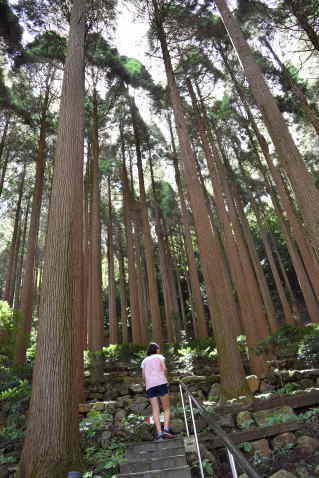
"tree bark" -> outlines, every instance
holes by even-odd
[[[123,159],[122,174],[123,207],[123,214],[127,247],[128,267],[128,279],[130,303],[131,324],[132,330],[132,340],[133,344],[142,344],[141,330],[139,318],[140,313],[139,308],[138,291],[136,286],[137,282],[134,249],[133,240],[133,236],[129,205],[130,195],[129,183],[127,173],[125,162],[124,147],[123,134],[121,134],[122,138],[121,142],[122,146],[122,155]]]
[[[17,279],[15,288],[16,292],[15,296],[14,307],[15,309],[19,309],[21,304],[21,284],[23,267],[23,263],[26,243],[26,237],[29,217],[30,203],[30,197],[27,202],[24,220],[21,244],[20,251],[20,256],[18,266]]]
[[[196,318],[194,325],[194,334],[199,338],[203,338],[207,337],[208,333],[204,307],[201,292],[200,284],[197,267],[188,220],[188,214],[185,200],[177,157],[177,153],[172,128],[171,122],[169,119],[169,125],[171,137],[171,141],[173,152],[173,162],[175,174],[175,179],[179,195],[181,210],[181,218],[184,235],[185,244],[188,261],[190,285],[191,285],[191,296],[192,308]]]
[[[67,54],[64,72],[56,153],[50,207],[39,315],[39,324],[36,359],[34,369],[32,393],[25,441],[19,469],[20,478],[60,478],[73,469],[79,469],[80,455],[80,438],[78,421],[79,379],[80,359],[82,353],[79,349],[79,314],[83,313],[81,299],[83,295],[82,280],[82,209],[83,197],[81,193],[83,186],[84,91],[84,47],[86,4],[85,0],[75,0],[73,4]]]
[[[152,326],[152,339],[159,344],[162,344],[161,316],[159,302],[159,295],[156,276],[156,269],[155,262],[152,239],[150,229],[148,213],[146,202],[146,194],[145,189],[140,142],[136,113],[136,105],[131,103],[131,111],[135,140],[137,164],[142,212],[144,245],[148,283],[149,295],[150,311]]]
[[[308,20],[307,13],[303,11],[304,4],[303,0],[287,0],[288,7],[297,19],[300,26],[305,32],[315,49],[319,51],[319,36],[312,26]]]
[[[260,355],[256,355],[254,351],[258,342],[265,339],[268,334],[265,315],[262,301],[248,252],[238,223],[237,218],[228,189],[224,170],[218,150],[212,141],[209,143],[205,130],[207,128],[201,116],[193,88],[188,79],[188,86],[193,105],[197,124],[197,128],[205,155],[214,192],[214,197],[218,216],[220,221],[222,233],[221,236],[224,243],[225,251],[241,309],[241,321],[247,337],[247,342],[250,349],[250,363],[252,372],[258,375],[262,375],[266,372],[265,363],[265,358]],[[247,295],[247,289],[252,293]]]
[[[91,351],[95,354],[102,349],[104,342],[104,321],[102,303],[102,282],[101,259],[101,231],[100,208],[100,184],[99,161],[99,144],[98,115],[97,92],[95,86],[93,91],[92,134],[91,178],[90,227],[90,276],[89,285],[91,289],[89,296],[91,301],[89,312],[91,335],[89,346]],[[102,366],[96,355],[95,357],[93,369],[93,380],[97,380],[101,376],[102,370]]]
[[[233,322],[233,311],[230,300],[227,294],[227,279],[224,275],[222,260],[218,249],[217,240],[213,232],[203,191],[197,177],[196,167],[185,120],[180,96],[178,92],[167,45],[166,37],[157,0],[153,0],[155,15],[154,19],[157,32],[161,45],[164,63],[169,87],[170,99],[173,107],[178,135],[182,154],[186,181],[190,198],[198,239],[201,262],[207,290],[209,304],[213,319],[214,330],[219,358],[222,392],[226,396],[231,397],[249,393],[245,379],[244,371],[232,326]]]
[[[119,272],[120,299],[121,301],[121,314],[122,336],[122,344],[129,344],[128,329],[128,325],[127,302],[127,298],[125,278],[125,270],[124,253],[122,241],[122,232],[120,228],[118,233],[119,237],[119,250],[118,254]]]
[[[319,134],[319,114],[317,109],[315,105],[309,104],[306,96],[301,88],[291,75],[289,71],[279,58],[265,36],[261,40],[264,45],[266,46],[273,56],[275,60],[278,64],[281,70],[282,74],[285,79],[290,85],[295,96],[306,116],[310,122],[313,126],[318,136]]]
[[[222,17],[225,26],[243,67],[249,83],[252,93],[261,112],[268,130],[276,149],[282,165],[285,170],[290,181],[303,217],[305,222],[307,233],[312,244],[318,256],[319,252],[319,220],[318,215],[319,193],[311,176],[305,166],[302,158],[290,134],[289,130],[269,89],[265,81],[260,68],[256,62],[238,24],[228,8],[226,0],[214,0]]]
[[[114,261],[113,229],[113,218],[112,207],[111,192],[110,177],[108,177],[108,301],[109,323],[109,344],[118,344],[118,330],[116,300],[116,286],[115,282]]]
[[[19,227],[21,216],[21,207],[22,199],[24,191],[24,187],[26,172],[26,160],[24,163],[22,172],[20,177],[20,181],[18,189],[18,198],[16,207],[14,224],[13,231],[10,248],[8,265],[5,285],[4,298],[9,304],[12,308],[13,303],[14,293],[14,280],[16,273],[16,266],[18,238]]]
[[[8,164],[10,155],[10,151],[9,149],[6,153],[2,166],[2,168],[0,180],[0,198],[2,194],[5,177]]]
[[[44,97],[42,107],[38,145],[38,149],[36,161],[35,183],[34,187],[29,231],[27,249],[24,264],[24,275],[21,296],[21,310],[22,316],[18,326],[16,342],[15,359],[15,364],[19,366],[25,362],[26,358],[26,351],[29,344],[32,322],[32,317],[34,298],[34,272],[36,251],[42,200],[44,179],[47,120],[48,107],[49,103],[50,83],[48,78]]]

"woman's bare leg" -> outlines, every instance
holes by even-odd
[[[151,404],[153,417],[154,419],[154,423],[156,428],[157,434],[161,434],[162,433],[160,421],[160,411],[158,399],[157,397],[150,397],[149,400]]]
[[[169,398],[169,394],[165,394],[167,395],[160,396],[160,398],[164,412],[164,427],[167,431],[169,429],[170,421],[170,409]]]

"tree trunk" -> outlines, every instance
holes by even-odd
[[[313,126],[318,136],[319,134],[319,114],[317,110],[315,105],[309,104],[306,96],[301,88],[291,75],[289,71],[279,58],[268,41],[266,37],[262,37],[261,42],[266,46],[273,56],[275,60],[278,64],[281,70],[282,74],[285,79],[290,85],[295,96],[306,116],[310,122]]]
[[[115,282],[114,261],[113,231],[113,216],[112,211],[111,192],[110,177],[108,177],[108,243],[108,301],[109,323],[109,344],[118,344],[118,325],[117,320],[116,297],[116,286]]]
[[[32,322],[32,317],[34,298],[34,272],[36,251],[42,200],[44,179],[47,120],[48,107],[49,103],[50,83],[48,80],[43,101],[40,126],[40,133],[38,143],[38,149],[36,163],[35,183],[34,187],[29,231],[26,256],[24,262],[24,276],[21,295],[21,310],[22,316],[18,326],[16,342],[15,359],[15,365],[22,366],[26,359],[26,351],[29,344]]]
[[[9,304],[12,308],[13,303],[14,291],[14,280],[16,273],[15,267],[16,269],[17,248],[18,236],[21,212],[21,204],[24,191],[24,187],[26,172],[26,162],[24,162],[23,169],[21,176],[20,183],[18,189],[18,197],[16,209],[15,214],[15,218],[12,237],[11,242],[9,255],[9,259],[5,285],[4,298]]]
[[[180,336],[178,320],[179,311],[176,296],[176,288],[171,276],[169,262],[169,255],[164,235],[162,222],[163,220],[158,202],[155,184],[152,160],[150,152],[149,157],[149,163],[151,176],[152,190],[154,199],[153,206],[155,213],[155,228],[158,240],[158,244],[162,286],[164,301],[166,324],[169,344],[176,341],[176,337]]]
[[[128,267],[128,280],[130,303],[131,324],[132,330],[132,340],[133,344],[142,344],[141,329],[139,319],[140,314],[139,310],[138,291],[136,286],[137,282],[136,273],[135,258],[133,240],[132,224],[131,221],[129,204],[130,198],[130,193],[129,184],[125,162],[124,145],[123,134],[121,130],[122,159],[123,158],[122,174],[123,208],[123,214],[127,247]]]
[[[286,271],[283,262],[281,258],[277,247],[275,241],[271,240],[271,243],[280,268],[281,274],[284,280],[285,285],[286,289],[288,292],[292,308],[293,316],[295,323],[300,324],[302,322],[297,302],[294,291],[293,291]]]
[[[141,204],[142,208],[143,228],[144,247],[145,253],[149,293],[150,311],[152,326],[152,339],[159,344],[162,344],[161,316],[159,302],[159,295],[156,276],[156,270],[154,254],[151,234],[147,207],[146,202],[146,197],[143,172],[141,149],[140,148],[140,140],[136,115],[136,108],[135,104],[131,104],[131,112],[133,124],[136,149],[136,153],[138,172]]]
[[[276,287],[281,303],[284,316],[284,320],[286,324],[295,325],[292,315],[292,311],[289,303],[286,296],[285,292],[275,260],[271,246],[269,242],[267,230],[262,223],[259,208],[254,200],[253,207],[259,228],[261,236],[262,241],[270,267]]]
[[[300,26],[305,32],[315,49],[319,51],[319,36],[312,26],[309,22],[307,13],[304,10],[303,12],[304,4],[303,0],[287,0],[288,7],[297,19]]]
[[[10,150],[8,149],[5,156],[4,160],[2,162],[3,153],[5,148],[8,131],[10,122],[11,116],[10,114],[7,114],[6,120],[2,134],[0,142],[0,163],[1,167],[0,186],[0,197],[1,197],[7,166],[10,153]]]
[[[287,214],[288,223],[292,229],[304,262],[306,266],[312,285],[316,293],[317,299],[319,290],[318,276],[319,274],[317,257],[311,247],[303,230],[287,192],[280,174],[275,167],[269,152],[268,145],[263,135],[261,134],[245,99],[244,93],[227,62],[225,56],[223,56],[225,65],[231,76],[235,84],[237,90],[249,119],[259,144],[272,176],[272,178],[276,186],[276,193],[279,197],[282,204]],[[256,156],[259,167],[264,176],[267,184],[267,174],[264,167],[261,162],[249,129],[248,127],[247,132],[251,140],[253,146],[256,151]],[[272,188],[268,189],[270,196],[275,200],[274,192],[272,192]]]
[[[302,213],[310,240],[318,256],[319,253],[319,220],[318,215],[319,193],[314,183],[313,179],[307,170],[300,154],[289,132],[288,128],[270,91],[265,81],[260,68],[256,62],[238,24],[228,8],[226,0],[215,0],[215,3],[219,10],[229,35],[242,64],[256,102],[263,116],[266,125],[274,144],[281,162],[282,166],[285,170],[293,188],[297,201]]]
[[[0,180],[0,198],[2,194],[5,177],[8,164],[10,155],[10,151],[9,149],[6,153],[2,166],[2,168]]]
[[[258,342],[265,339],[268,334],[265,315],[262,301],[250,259],[237,218],[228,189],[224,170],[219,153],[212,140],[210,145],[205,131],[207,127],[201,117],[194,91],[188,79],[188,86],[194,109],[197,123],[197,128],[206,158],[214,193],[217,212],[221,225],[222,232],[221,236],[223,241],[231,273],[237,293],[241,309],[241,321],[247,337],[247,342],[250,349],[250,363],[252,372],[258,375],[262,375],[266,372],[265,363],[265,358],[260,355],[256,355],[254,351]],[[247,295],[247,287],[252,293]],[[227,201],[227,211],[225,201]]]
[[[131,217],[134,218],[134,232],[133,236],[136,271],[136,277],[137,281],[135,285],[138,291],[139,311],[139,318],[141,333],[142,343],[145,344],[149,341],[149,333],[152,334],[152,327],[149,326],[151,322],[149,319],[150,315],[150,303],[149,296],[150,298],[148,283],[146,262],[143,245],[144,245],[143,224],[143,212],[140,203],[135,200],[130,203],[131,207]]]
[[[91,332],[91,339],[89,345],[91,351],[95,354],[102,349],[105,341],[104,334],[104,321],[102,303],[102,282],[101,259],[101,231],[100,208],[100,189],[99,156],[98,108],[96,87],[93,91],[92,134],[91,178],[91,192],[90,225],[90,258],[91,262],[90,269],[90,277],[89,284],[91,288],[89,296],[91,301],[90,305],[89,316]],[[92,377],[95,382],[102,374],[102,365],[96,355],[95,357]]]
[[[122,233],[119,228],[119,252],[118,254],[119,272],[120,300],[121,300],[121,314],[122,336],[122,344],[129,344],[128,329],[128,325],[127,302],[127,298],[125,278],[125,271],[124,254],[122,242]]]
[[[206,203],[202,188],[198,181],[196,167],[185,120],[180,96],[178,92],[167,45],[165,33],[162,23],[157,0],[152,0],[155,12],[155,24],[161,45],[169,88],[171,102],[173,107],[184,166],[185,175],[197,232],[200,255],[203,273],[207,289],[208,299],[213,320],[214,330],[219,358],[222,392],[224,396],[230,397],[248,394],[244,371],[232,326],[233,322],[233,311],[230,300],[227,294],[227,286],[221,257],[219,252],[216,238],[212,230]]]
[[[80,357],[78,329],[80,325],[78,318],[82,310],[82,231],[82,206],[83,198],[79,196],[83,186],[84,91],[84,42],[86,9],[84,0],[75,0],[73,4],[67,54],[64,72],[56,155],[52,188],[41,297],[36,361],[34,368],[32,394],[25,441],[20,464],[20,478],[60,478],[67,475],[70,470],[79,469],[80,453],[80,438],[78,421],[79,379]]]
[[[27,202],[26,210],[25,213],[21,244],[20,251],[20,257],[19,259],[17,277],[15,290],[16,290],[14,305],[14,309],[19,309],[21,304],[21,285],[23,266],[24,255],[26,242],[26,237],[28,224],[30,205],[30,197]]]
[[[180,200],[181,212],[181,218],[184,235],[185,244],[188,261],[189,272],[191,288],[191,296],[192,308],[196,318],[194,332],[195,336],[199,338],[205,338],[208,334],[205,313],[198,274],[197,266],[193,247],[190,229],[188,221],[188,214],[185,200],[177,157],[177,153],[170,119],[168,119],[171,137],[171,142],[173,150],[173,161],[175,173],[175,179]]]

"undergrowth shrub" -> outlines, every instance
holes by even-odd
[[[316,324],[309,324],[303,327],[296,327],[289,325],[284,325],[273,334],[268,336],[265,340],[259,342],[256,348],[257,353],[262,353],[270,349],[276,354],[278,358],[290,358],[297,357],[297,358],[305,361],[308,366],[315,366],[319,364],[319,326]]]
[[[9,306],[8,302],[0,300],[0,349],[3,362],[6,358],[10,363],[13,358],[17,328],[18,321],[20,320],[21,315],[20,311],[14,310]]]

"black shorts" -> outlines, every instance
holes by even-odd
[[[166,383],[167,384],[163,384],[149,388],[146,392],[147,399],[148,398],[159,397],[168,394],[168,384]]]

